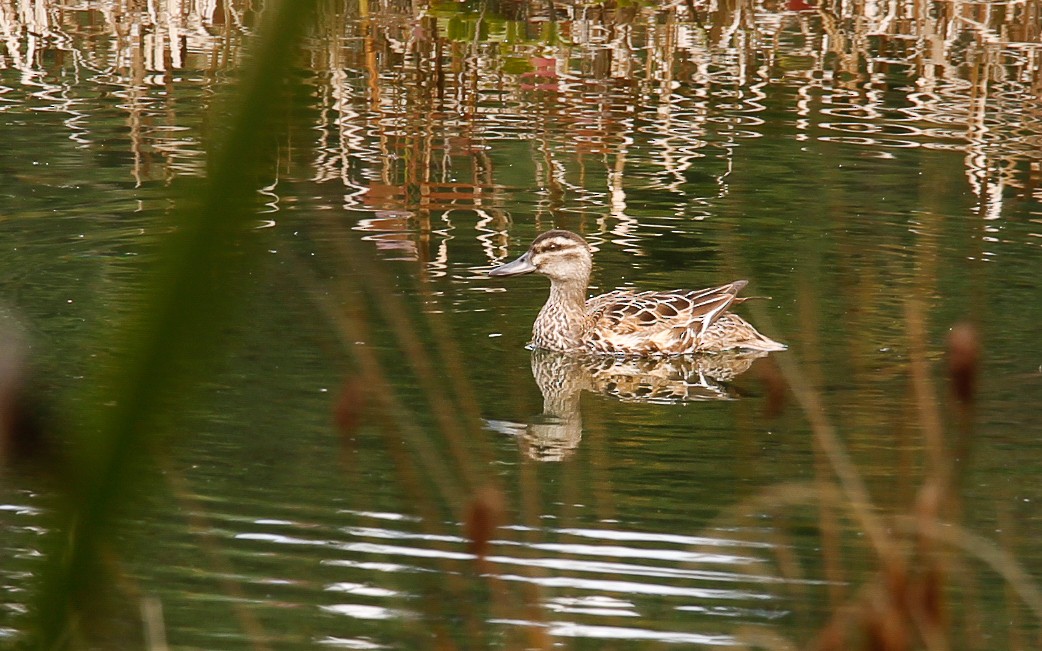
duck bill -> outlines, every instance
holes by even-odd
[[[527,274],[536,271],[536,267],[530,262],[530,253],[526,252],[525,254],[513,261],[497,267],[489,271],[488,274],[495,277],[503,277]]]

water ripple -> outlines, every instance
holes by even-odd
[[[572,622],[552,622],[546,623],[512,619],[493,619],[490,623],[505,624],[514,626],[546,628],[550,635],[564,637],[599,639],[612,639],[638,641],[654,641],[677,644],[691,644],[715,646],[737,646],[738,642],[734,637],[723,635],[710,635],[610,626],[579,624]]]

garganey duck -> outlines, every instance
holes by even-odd
[[[764,351],[784,350],[785,346],[761,334],[742,318],[728,311],[731,305],[746,300],[736,296],[748,283],[743,279],[722,286],[697,290],[650,291],[638,292],[619,290],[586,299],[592,264],[591,249],[583,238],[569,231],[551,230],[538,236],[525,254],[515,260],[492,269],[488,275],[500,277],[537,273],[550,277],[550,296],[535,320],[531,345],[535,348],[563,352],[580,352],[629,356],[683,355],[737,349]]]

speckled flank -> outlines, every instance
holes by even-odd
[[[636,356],[675,355],[738,349],[765,351],[783,350],[785,346],[762,335],[742,318],[728,311],[732,304],[743,301],[736,295],[748,282],[741,280],[717,287],[698,290],[648,291],[642,292],[616,291],[584,300],[592,265],[592,254],[584,239],[567,231],[554,230],[544,233],[535,239],[526,255],[537,272],[551,279],[550,294],[534,323],[532,344],[537,348],[558,351],[583,351],[601,354]]]

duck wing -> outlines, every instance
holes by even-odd
[[[594,297],[588,300],[586,305],[589,322],[590,345],[596,352],[640,354],[680,354],[694,352],[702,335],[737,300],[737,294],[748,282],[740,280],[722,286],[696,290],[687,290],[632,292],[621,290]]]

